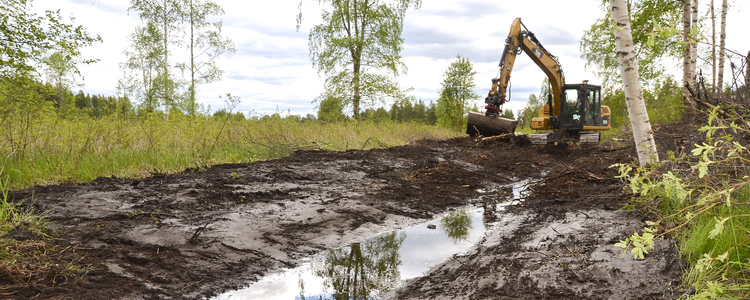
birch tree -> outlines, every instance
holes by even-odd
[[[82,85],[76,78],[80,73],[77,67],[77,63],[71,55],[71,54],[65,51],[57,51],[43,59],[45,72],[47,76],[47,80],[53,84],[57,92],[57,106],[58,112],[62,112],[66,109],[65,92],[70,90],[73,87],[78,87]]]
[[[162,70],[157,76],[158,80],[162,82],[161,86],[160,97],[165,108],[165,112],[168,112],[169,108],[175,104],[176,92],[176,86],[171,71],[171,66],[169,63],[170,45],[178,46],[182,43],[179,35],[183,26],[182,22],[184,14],[181,4],[179,0],[131,0],[131,5],[129,10],[134,10],[138,12],[140,17],[143,21],[150,22],[160,30],[161,42],[163,46],[162,59],[163,59]]]
[[[644,101],[642,88],[639,76],[639,68],[632,37],[631,28],[628,11],[627,0],[610,0],[610,7],[614,23],[616,25],[615,38],[616,53],[620,67],[620,72],[623,82],[629,118],[632,128],[640,165],[644,166],[654,162],[658,162],[658,155],[649,118]]]
[[[726,18],[727,14],[728,6],[727,0],[723,0],[722,3],[721,21],[720,30],[720,35],[719,58],[718,82],[717,84],[718,92],[723,92],[723,77],[724,67],[725,49],[726,27]]]
[[[131,43],[129,48],[124,51],[127,61],[120,66],[126,70],[134,71],[133,77],[126,72],[125,76],[121,79],[118,88],[127,91],[126,95],[132,92],[138,98],[145,109],[149,111],[155,110],[158,106],[159,91],[166,89],[162,85],[164,83],[159,75],[164,69],[163,62],[163,55],[164,51],[161,33],[153,22],[148,22],[145,27],[137,26],[129,38]]]
[[[407,10],[412,7],[418,10],[422,0],[311,0],[324,5],[322,12],[323,23],[315,26],[311,29],[308,46],[313,67],[325,75],[325,92],[318,99],[333,97],[341,99],[348,105],[352,106],[354,117],[358,118],[362,100],[373,102],[390,98],[394,99],[403,98],[403,93],[400,89],[396,77],[407,70],[401,56],[404,40],[402,36],[404,19]],[[298,31],[302,21],[302,0],[296,26]]]
[[[216,65],[215,59],[224,54],[237,52],[232,40],[221,35],[222,21],[209,22],[208,17],[223,15],[224,11],[220,5],[210,0],[184,0],[185,22],[189,28],[188,39],[188,47],[190,54],[189,66],[181,64],[181,69],[188,69],[190,76],[189,88],[184,107],[189,114],[195,115],[197,109],[196,98],[196,85],[218,81],[223,73]]]
[[[696,81],[697,71],[696,73],[698,54],[697,43],[692,37],[688,46],[691,47],[689,69],[690,67],[690,76],[691,86],[693,89],[693,91],[697,91]],[[691,35],[697,34],[698,22],[698,0],[692,0],[691,9]],[[683,1],[689,1],[685,0]]]
[[[683,0],[683,10],[683,43],[684,47],[683,58],[683,98],[687,100],[690,94],[688,90],[689,88],[693,88],[693,80],[692,82],[693,75],[691,72],[691,63],[692,51],[690,35],[691,33],[691,1],[687,0]]]
[[[716,46],[717,48],[716,39],[716,26],[715,17],[714,0],[711,0],[710,6],[711,24],[711,35],[712,39],[711,48],[712,70],[712,92],[717,92],[716,79],[716,72],[717,68],[716,61]]]
[[[472,62],[467,58],[457,55],[456,59],[454,60],[444,74],[444,78],[437,102],[436,114],[438,119],[438,124],[449,128],[453,128],[459,130],[465,126],[464,119],[464,115],[472,106],[472,101],[481,98],[475,91],[476,86],[474,79],[477,72],[474,69]]]

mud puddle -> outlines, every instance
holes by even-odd
[[[457,255],[465,254],[495,228],[498,220],[497,216],[505,210],[507,206],[519,204],[528,193],[531,180],[523,180],[510,185],[506,185],[493,188],[476,190],[483,195],[473,201],[473,205],[453,210],[441,217],[400,230],[390,232],[317,255],[311,258],[303,259],[300,266],[269,275],[246,288],[225,293],[212,299],[218,300],[241,299],[334,299],[338,295],[346,295],[355,299],[379,299],[402,286],[404,281],[425,275],[431,268]],[[493,196],[506,189],[512,195],[509,201],[496,203]]]
[[[347,294],[357,299],[365,297],[377,298],[401,286],[401,281],[421,276],[431,267],[457,254],[466,252],[485,236],[485,233],[493,227],[494,222],[486,222],[489,212],[481,207],[467,207],[454,210],[441,218],[396,231],[391,232],[318,255],[304,260],[301,266],[265,277],[247,288],[223,294],[213,299],[321,299],[332,299],[334,295]]]

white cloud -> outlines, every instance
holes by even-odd
[[[408,11],[404,26],[404,61],[410,71],[399,79],[402,88],[414,87],[414,96],[427,102],[436,99],[443,73],[458,53],[476,63],[478,92],[484,98],[498,70],[497,66],[509,27],[514,18],[521,17],[524,23],[551,53],[558,56],[569,82],[577,82],[587,78],[593,85],[601,82],[589,71],[584,69],[585,62],[580,59],[578,40],[596,19],[605,16],[597,2],[546,0],[533,1],[471,0],[424,0],[420,11]],[[237,47],[237,53],[220,58],[217,64],[226,72],[222,81],[202,86],[197,90],[200,101],[217,109],[224,104],[218,96],[228,93],[242,98],[241,111],[253,110],[260,113],[274,113],[277,109],[302,115],[315,112],[311,102],[323,90],[323,81],[312,67],[308,57],[307,34],[311,27],[320,22],[320,8],[315,1],[305,1],[303,5],[304,19],[300,31],[296,31],[297,0],[255,2],[251,1],[218,1],[225,10],[223,33],[234,41]],[[113,94],[120,74],[118,63],[124,61],[123,51],[129,44],[127,37],[140,22],[136,13],[128,12],[129,0],[36,0],[32,3],[37,10],[60,10],[64,16],[75,16],[75,23],[84,26],[90,33],[101,35],[104,41],[84,50],[85,57],[102,59],[97,64],[79,67],[85,78],[85,91],[94,94]],[[528,94],[537,92],[544,75],[526,55],[519,55],[512,78],[512,100],[506,107],[516,111],[520,110],[528,99]],[[747,15],[746,7],[732,9],[729,15],[727,47],[742,52],[750,50],[750,42],[742,38],[743,21]],[[483,106],[481,99],[477,104]]]

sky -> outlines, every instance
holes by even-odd
[[[589,80],[591,84],[601,84],[601,80],[595,76],[593,70],[585,68],[585,61],[580,58],[579,40],[596,19],[605,16],[599,0],[548,0],[526,1],[492,0],[425,0],[419,10],[410,10],[405,17],[403,36],[405,40],[402,56],[408,72],[399,76],[400,88],[413,88],[412,96],[425,102],[436,101],[445,70],[458,54],[471,60],[477,73],[475,80],[477,92],[483,99],[491,86],[491,79],[498,75],[498,64],[511,22],[519,16],[528,29],[533,32],[549,52],[558,57],[569,83]],[[277,112],[302,116],[317,111],[313,100],[323,91],[324,79],[313,67],[309,57],[307,44],[309,29],[320,22],[320,7],[317,1],[305,1],[302,6],[303,20],[300,30],[295,30],[299,0],[251,1],[213,0],[224,8],[222,33],[235,43],[238,52],[222,56],[216,62],[225,73],[220,81],[197,87],[197,100],[215,110],[223,107],[227,92],[242,99],[236,111],[255,114],[271,114]],[[100,36],[104,40],[82,50],[85,59],[99,59],[99,63],[78,66],[83,78],[83,91],[92,94],[115,95],[118,80],[123,73],[119,65],[126,60],[123,52],[129,45],[128,37],[141,22],[136,12],[128,12],[129,0],[33,0],[34,11],[59,10],[64,17],[75,17],[74,24],[83,26],[91,34]],[[504,106],[516,112],[525,106],[530,93],[538,94],[544,74],[527,56],[519,55],[516,61],[511,82],[511,101]],[[750,49],[750,42],[742,31],[750,14],[746,4],[734,3],[727,18],[727,48],[737,49],[742,53]],[[170,61],[188,61],[179,56],[170,57]],[[476,105],[483,107],[483,100],[477,100]],[[175,52],[188,52],[178,48]]]

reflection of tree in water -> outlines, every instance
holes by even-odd
[[[401,257],[398,251],[406,237],[405,233],[398,234],[394,232],[359,243],[355,243],[348,247],[329,251],[321,265],[313,263],[313,271],[315,275],[324,278],[325,290],[333,288],[333,294],[327,298],[323,296],[315,296],[315,299],[355,300],[377,298],[377,295],[382,295],[396,288],[400,281],[399,267],[401,263]]]
[[[442,228],[448,237],[455,243],[457,243],[467,238],[470,229],[472,229],[472,224],[469,212],[465,209],[458,209],[453,211],[452,211],[440,221]]]

